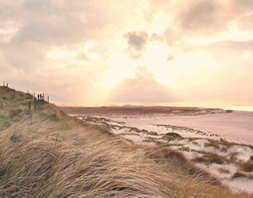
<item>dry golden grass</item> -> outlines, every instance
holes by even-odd
[[[253,197],[246,194],[232,194],[209,175],[196,168],[179,153],[175,153],[165,148],[147,148],[134,145],[127,141],[109,133],[107,128],[89,124],[68,116],[53,105],[45,103],[31,113],[27,113],[27,102],[33,100],[21,92],[17,93],[15,100],[8,96],[9,92],[0,87],[0,100],[3,95],[8,99],[4,99],[4,105],[0,107],[0,115],[10,125],[0,130],[0,197],[105,197],[218,197]],[[12,114],[13,109],[20,109]]]

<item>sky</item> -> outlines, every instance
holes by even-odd
[[[32,93],[44,93],[50,96],[50,100],[58,105],[81,105],[85,106],[122,105],[128,104],[137,105],[223,106],[253,106],[253,0],[247,0],[141,0],[135,1],[121,0],[9,0],[0,2],[0,82],[7,82],[10,87]]]

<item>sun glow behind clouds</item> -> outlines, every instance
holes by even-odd
[[[228,33],[227,38],[230,38],[232,40],[241,42],[251,40],[253,39],[253,35],[252,32],[242,31],[238,26],[238,24],[236,20],[232,20],[234,21],[230,22],[229,27],[229,35]]]
[[[186,53],[180,52],[172,49],[165,44],[160,42],[155,41],[147,45],[141,57],[137,59],[132,59],[122,52],[118,52],[113,55],[111,59],[108,63],[109,67],[105,72],[101,74],[101,85],[106,88],[112,88],[121,82],[126,78],[135,78],[135,75],[137,67],[140,66],[146,67],[156,81],[164,85],[176,86],[178,81],[182,82],[185,77],[197,74],[203,74],[203,76],[211,70],[216,69],[220,66],[213,60],[212,56],[204,52],[199,52],[195,51]]]
[[[108,70],[101,74],[101,85],[106,88],[111,88],[115,86],[119,83],[125,78],[132,78],[134,77],[136,64],[135,61],[127,57],[125,54],[119,52],[114,54],[109,62],[110,67]]]
[[[71,59],[75,58],[75,52],[73,51],[71,51],[59,48],[55,48],[53,49],[48,52],[47,53],[46,55],[52,59]]]
[[[144,54],[143,59],[141,63],[146,66],[153,75],[154,78],[159,82],[166,85],[171,85],[175,84],[178,80],[183,78],[188,75],[192,75],[209,70],[215,69],[219,67],[214,61],[210,55],[204,52],[191,52],[185,53],[179,52],[175,52],[169,47],[162,43],[155,42],[150,44],[147,48],[146,52]]]
[[[31,84],[31,89],[43,89],[48,80],[40,83],[27,83],[27,71],[32,69],[33,79],[44,79],[43,74],[57,80],[51,83],[47,91],[58,95],[59,100],[73,101],[68,98],[62,98],[62,91],[66,95],[72,96],[73,100],[86,105],[97,104],[103,104],[103,100],[118,88],[122,88],[121,92],[127,93],[128,98],[133,98],[143,90],[147,88],[147,93],[156,93],[160,91],[171,94],[178,102],[196,104],[200,102],[218,105],[222,103],[232,105],[251,105],[253,96],[251,92],[252,87],[253,35],[252,31],[253,5],[249,0],[241,1],[217,0],[213,1],[205,0],[182,1],[146,0],[132,1],[124,0],[120,1],[114,0],[103,2],[98,0],[86,1],[67,1],[57,0],[32,2],[21,0],[19,4],[11,0],[0,3],[5,9],[4,15],[0,15],[4,20],[0,25],[0,64],[0,77],[13,79],[13,75],[20,77],[15,81],[26,89],[27,84]],[[150,101],[148,95],[139,100],[144,103]],[[155,94],[158,99],[167,98],[162,94]],[[59,89],[64,81],[64,90]],[[83,94],[85,97],[76,97]],[[136,90],[132,91],[135,86]]]
[[[154,14],[152,25],[150,26],[150,30],[149,30],[150,32],[162,35],[165,31],[166,27],[167,29],[167,24],[169,24],[172,19],[171,15],[170,17],[166,12],[166,14],[163,12],[158,12],[155,16]]]

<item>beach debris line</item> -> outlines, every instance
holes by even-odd
[[[204,136],[210,136],[210,137],[214,136],[218,137],[218,135],[216,134],[209,133],[198,130],[192,128],[179,126],[172,125],[166,124],[153,124],[153,126],[162,127],[164,127],[166,130],[171,129],[173,131],[188,132],[194,133]]]

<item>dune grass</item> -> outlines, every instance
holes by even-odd
[[[253,197],[245,193],[232,194],[213,177],[201,170],[196,168],[180,153],[172,151],[163,146],[154,148],[136,146],[130,142],[110,133],[106,126],[93,125],[70,117],[53,105],[45,102],[34,111],[28,112],[28,102],[32,103],[35,99],[29,94],[15,91],[15,99],[13,96],[14,90],[4,87],[0,87],[0,121],[0,197],[41,197],[45,198],[54,197],[176,197]]]

